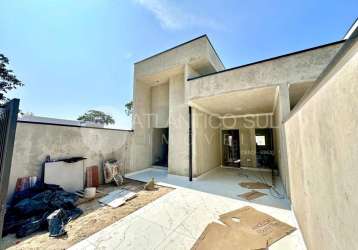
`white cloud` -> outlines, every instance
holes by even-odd
[[[133,55],[131,52],[127,52],[124,56],[125,59],[130,59],[134,56]]]
[[[206,27],[214,29],[222,29],[221,25],[217,21],[213,19],[198,15],[193,13],[188,10],[183,10],[180,6],[176,5],[173,1],[163,0],[133,0],[137,3],[151,12],[159,21],[162,27],[168,29],[172,30],[176,30],[185,28],[190,27]]]

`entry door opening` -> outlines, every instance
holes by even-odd
[[[153,141],[152,150],[152,162],[154,166],[168,167],[168,153],[169,133],[169,128],[154,128],[153,130],[153,134],[152,143]]]
[[[223,145],[222,143],[223,149],[223,165],[225,166],[229,166],[240,167],[240,139],[239,130],[224,130],[223,132],[222,130]]]
[[[255,129],[256,147],[256,158],[257,162],[256,164],[258,168],[273,168],[274,164],[274,154],[273,139],[273,135],[271,127],[266,129]]]

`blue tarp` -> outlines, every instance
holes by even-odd
[[[32,188],[21,192],[19,192],[14,194],[12,201],[6,211],[4,227],[3,232],[3,236],[10,233],[15,233],[17,237],[23,237],[40,230],[50,230],[50,236],[59,236],[66,232],[63,228],[70,220],[76,218],[82,214],[82,210],[76,207],[75,203],[79,197],[75,194],[64,191],[61,187],[55,185],[39,184]],[[61,223],[56,223],[57,219],[61,221]],[[57,210],[57,214],[53,214]],[[51,225],[49,228],[49,221]]]

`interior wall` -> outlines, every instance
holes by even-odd
[[[342,51],[338,53],[339,57],[334,60],[325,75],[304,102],[298,106],[292,115],[285,123],[285,128],[287,136],[288,156],[291,185],[291,197],[293,209],[304,237],[308,249],[358,249],[357,233],[358,229],[358,198],[356,193],[358,180],[358,170],[357,166],[358,160],[358,117],[358,39],[347,41]]]
[[[256,147],[255,128],[272,128],[274,125],[274,121],[273,116],[268,114],[269,115],[263,115],[251,116],[232,118],[225,118],[221,119],[221,127],[223,130],[234,129],[239,129],[240,133],[240,152],[241,166],[246,167],[256,167]]]
[[[193,154],[193,176],[198,176],[212,169],[221,165],[221,161],[220,122],[218,118],[211,116],[192,107],[192,126],[193,134],[192,132]]]
[[[84,162],[84,167],[89,167],[95,165],[100,166],[99,177],[102,182],[103,169],[101,170],[104,160],[115,159],[119,160],[128,173],[131,168],[130,148],[131,146],[132,132],[116,130],[96,128],[90,128],[45,124],[26,123],[18,122],[15,139],[8,192],[9,198],[14,191],[17,178],[28,176],[41,176],[42,164],[48,154],[53,159],[73,157],[78,156],[87,158]]]
[[[246,167],[251,167],[255,168],[256,166],[256,147],[255,132],[255,128],[242,128],[238,131],[240,131],[240,152],[241,166]]]
[[[169,111],[169,83],[166,83],[155,86],[154,85],[151,89],[151,97],[152,103],[151,101],[152,127],[155,128],[163,128],[168,127]]]
[[[275,168],[273,159],[274,155],[274,149],[273,140],[272,129],[268,128],[266,129],[255,129],[255,137],[260,136],[260,137],[264,136],[264,144],[260,143],[260,138],[256,144],[256,167],[263,168]]]

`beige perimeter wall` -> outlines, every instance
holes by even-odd
[[[358,44],[357,39],[346,43],[354,45],[344,52],[338,52],[342,57],[330,68],[329,72],[319,83],[320,88],[316,89],[297,110],[285,123],[285,128],[287,140],[290,182],[291,198],[294,211],[304,236],[308,249],[358,249],[357,235],[358,231],[358,198],[357,193],[358,181]]]
[[[118,159],[126,169],[129,169],[130,162],[129,153],[132,132],[128,131],[105,129],[65,126],[24,123],[18,122],[15,140],[8,192],[8,197],[10,197],[14,190],[17,178],[27,176],[40,176],[41,172],[41,166],[47,155],[54,159],[66,157],[82,156],[88,158],[84,162],[84,166],[87,167],[95,165],[102,166],[103,161],[109,159]],[[103,172],[101,168],[100,175],[102,181]]]

